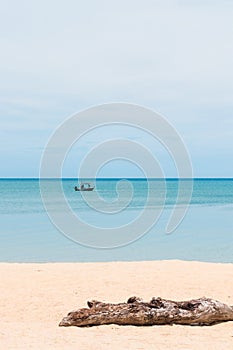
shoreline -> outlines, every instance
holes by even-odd
[[[123,260],[101,261],[41,261],[37,262],[23,261],[22,262],[16,261],[0,261],[0,266],[4,264],[8,265],[53,265],[58,264],[63,265],[82,264],[112,264],[123,263],[127,264],[133,263],[131,264],[143,263],[164,262],[176,262],[193,263],[197,263],[215,265],[232,265],[233,267],[233,262],[219,262],[207,261],[195,260],[173,259],[158,259],[154,260]]]
[[[88,262],[74,263],[70,262],[46,263],[0,263],[1,288],[0,293],[0,311],[4,316],[0,334],[0,342],[3,348],[12,349],[36,349],[40,348],[53,350],[78,348],[86,350],[98,349],[103,350],[111,349],[116,350],[127,348],[131,350],[142,349],[146,350],[158,348],[164,350],[173,349],[207,350],[218,349],[230,350],[233,346],[232,322],[206,327],[174,326],[162,326],[142,327],[110,325],[85,328],[70,327],[66,328],[58,327],[59,322],[68,312],[86,306],[86,302],[93,299],[109,302],[124,302],[130,297],[135,295],[147,300],[153,297],[160,297],[179,301],[206,296],[233,305],[233,263],[214,263],[194,261],[169,260],[155,261],[121,261],[92,263]]]

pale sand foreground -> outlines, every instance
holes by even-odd
[[[58,327],[59,320],[70,311],[86,305],[86,301],[92,299],[113,302],[125,301],[131,296],[135,295],[148,299],[154,296],[178,300],[197,298],[203,296],[211,297],[227,303],[233,306],[233,264],[216,264],[193,262],[171,261],[156,261],[152,262],[124,262],[102,263],[67,263],[45,264],[16,264],[0,263],[0,270],[1,292],[0,299],[1,324],[0,329],[0,349],[95,349],[99,350],[106,349],[157,349],[186,349],[206,350],[211,349],[222,350],[233,349],[233,321],[209,327],[167,326],[139,327],[114,325],[85,328],[70,327],[66,328]]]

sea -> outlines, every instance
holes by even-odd
[[[171,259],[225,263],[233,263],[233,179],[167,179],[163,181],[159,179],[126,179],[127,186],[118,187],[120,179],[91,179],[95,187],[94,191],[85,192],[85,196],[80,192],[74,191],[74,186],[78,185],[77,179],[0,179],[0,218],[1,222],[0,237],[0,262],[89,262],[112,261],[135,261]],[[54,212],[62,219],[64,212],[64,199],[71,213],[82,225],[76,225],[75,220],[63,227],[63,233],[52,217]],[[172,232],[167,233],[167,226],[173,211],[177,210],[187,209],[183,218]],[[107,238],[119,234],[120,227],[123,240],[114,245],[99,243],[99,233],[103,229]],[[141,214],[143,210],[147,210],[148,218],[157,218],[151,226]],[[155,185],[152,197],[148,202],[148,189],[150,184]],[[177,201],[178,190],[181,183],[183,187],[183,199]],[[46,193],[46,197],[50,204],[44,205],[41,192],[41,187]],[[187,185],[187,194],[192,183],[193,189],[190,200],[184,194]],[[60,185],[62,189],[64,197],[58,195],[57,189]],[[94,236],[95,240],[89,243],[88,238]],[[76,232],[78,236],[73,236],[70,232]]]

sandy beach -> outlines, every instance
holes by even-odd
[[[131,296],[139,296],[146,300],[153,296],[179,300],[189,299],[204,296],[217,299],[233,306],[233,265],[176,261],[155,261],[151,262],[123,262],[101,263],[68,263],[22,264],[0,263],[1,286],[0,307],[2,318],[0,333],[1,349],[101,349],[191,349],[195,350],[220,349],[229,350],[233,348],[233,322],[224,323],[209,327],[169,326],[138,327],[109,325],[88,328],[68,327],[58,327],[58,323],[69,311],[86,306],[86,301],[93,299],[109,302],[118,302],[125,301]]]

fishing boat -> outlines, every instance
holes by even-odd
[[[75,191],[92,191],[94,190],[94,186],[91,186],[91,184],[87,182],[85,183],[81,183],[80,187],[75,186],[75,188],[74,186]]]

